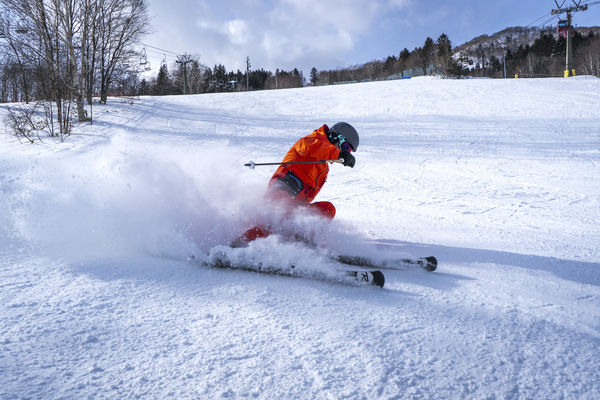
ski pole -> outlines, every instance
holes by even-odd
[[[253,169],[257,166],[281,165],[304,164],[316,164],[331,163],[329,164],[338,163],[342,163],[345,161],[342,159],[335,160],[326,160],[308,161],[286,162],[264,163],[255,163],[254,161],[250,161],[243,165]]]

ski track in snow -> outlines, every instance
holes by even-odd
[[[49,140],[34,146],[23,146],[7,135],[0,138],[0,215],[0,399],[44,398],[271,398],[308,399],[417,398],[600,399],[600,180],[600,79],[581,77],[573,79],[457,81],[421,78],[412,80],[290,90],[173,97],[144,97],[131,105],[115,99],[94,108],[95,126],[79,126],[65,144]],[[385,271],[386,287],[381,290],[307,278],[296,278],[209,268],[186,260],[192,254],[201,259],[259,220],[304,233],[323,246],[341,252],[395,257],[436,255],[441,264],[434,274],[415,269]],[[352,122],[362,135],[355,169],[332,166],[328,182],[317,200],[331,200],[337,207],[336,221],[327,226],[300,214],[284,222],[280,210],[262,205],[262,193],[274,169],[247,170],[240,165],[248,161],[278,161],[296,139],[325,123]],[[319,275],[336,266],[318,249],[279,242],[276,235],[245,249],[232,250],[230,256],[274,264],[293,261],[308,274]]]

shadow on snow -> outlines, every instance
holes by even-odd
[[[493,264],[513,266],[520,268],[550,272],[563,279],[579,283],[600,286],[600,263],[566,260],[553,257],[520,254],[493,250],[454,247],[429,244],[421,244],[394,240],[380,239],[373,241],[378,248],[389,250],[400,247],[405,251],[416,256],[426,256],[433,255],[437,257],[440,266],[437,272],[443,272],[444,264],[456,263],[463,264]]]

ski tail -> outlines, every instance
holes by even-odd
[[[338,255],[334,259],[344,264],[356,266],[363,266],[378,269],[403,269],[408,266],[419,266],[427,271],[432,272],[436,270],[438,265],[437,259],[433,256],[421,258],[406,258],[386,260],[379,262],[367,257],[359,256]]]

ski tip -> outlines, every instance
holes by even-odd
[[[385,283],[385,279],[384,274],[380,271],[373,271],[371,272],[372,276],[372,281],[371,283],[376,286],[383,288],[383,287]]]
[[[437,269],[437,265],[438,263],[436,258],[432,256],[425,258],[426,263],[423,263],[423,268],[428,271],[431,272],[435,271]]]

